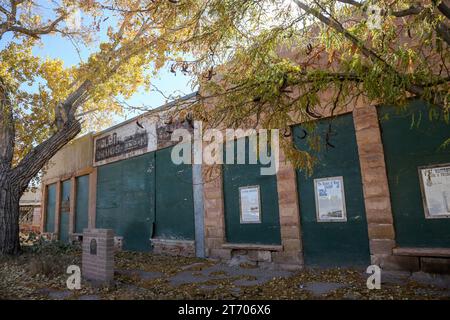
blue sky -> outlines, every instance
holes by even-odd
[[[175,75],[169,71],[169,66],[165,66],[159,73],[151,83],[164,93],[164,96],[161,93],[153,91],[147,92],[142,89],[134,94],[130,99],[126,100],[126,103],[132,106],[144,107],[149,109],[157,107],[167,102],[165,96],[190,94],[193,91],[189,82],[191,78],[182,74],[179,72]],[[65,66],[77,65],[80,61],[80,57],[71,41],[57,36],[46,36],[42,38],[42,45],[35,47],[34,52],[35,54],[44,58],[48,57],[53,58],[58,58],[64,61]],[[132,117],[140,113],[139,111],[132,112],[127,111],[124,117],[114,116],[114,122],[119,123],[127,118]],[[92,48],[80,48],[80,54],[82,59],[86,59],[96,48],[95,44]]]
[[[106,30],[108,25],[112,25],[117,21],[113,15],[108,15],[109,19],[107,22],[103,22],[99,33],[95,34],[96,39],[91,47],[79,46],[79,53],[74,45],[68,38],[64,38],[58,35],[45,35],[41,37],[41,44],[35,47],[33,51],[35,55],[45,58],[57,58],[63,60],[66,67],[80,64],[80,56],[85,62],[89,55],[97,50],[99,42],[106,39]],[[150,109],[155,108],[167,102],[166,97],[172,96],[179,96],[191,93],[193,90],[189,82],[191,78],[182,74],[179,72],[175,75],[169,71],[169,66],[165,66],[153,80],[152,85],[156,86],[164,95],[158,92],[152,91],[147,92],[142,88],[129,99],[125,100],[126,104],[142,108]],[[54,18],[54,14],[51,9],[53,6],[46,1],[46,5],[41,4],[36,10],[41,14],[44,21],[48,18]],[[125,109],[125,114],[123,117],[119,116],[114,116],[113,120],[115,124],[143,112],[141,111],[129,111]],[[0,41],[0,50],[6,46],[13,38],[11,33],[6,33]],[[81,18],[90,20],[90,18]]]

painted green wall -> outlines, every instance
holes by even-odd
[[[113,228],[117,236],[123,236],[123,248],[126,250],[137,251],[146,251],[150,250],[150,241],[153,231],[153,225],[155,217],[155,152],[143,154],[144,155],[98,167],[96,228]]]
[[[55,222],[56,199],[56,183],[47,186],[47,199],[46,214],[46,218],[45,231],[48,232],[54,232],[55,230],[54,226]]]
[[[260,172],[261,165],[242,164],[223,164],[223,182],[225,213],[226,235],[227,242],[232,243],[267,244],[281,244],[278,203],[276,175],[261,175]],[[261,217],[262,223],[254,224],[240,224],[240,217],[239,187],[260,185]],[[246,151],[248,158],[248,147]]]
[[[325,148],[325,135],[328,129],[329,119],[318,121],[313,133],[309,133],[303,140],[304,133],[300,126],[295,126],[293,131],[295,145],[302,150],[307,150],[319,159],[312,176],[306,177],[304,172],[297,170],[297,177],[302,234],[305,264],[311,266],[329,266],[368,265],[370,260],[369,255],[368,235],[357,146],[352,114],[346,114],[333,119],[332,124],[333,133],[329,141],[334,147]],[[347,222],[317,222],[314,188],[314,179],[319,178],[333,177],[336,176],[343,176],[346,204]],[[319,152],[312,151],[306,140],[314,135],[320,138],[321,148]]]
[[[440,148],[443,142],[450,137],[450,125],[442,121],[442,113],[438,113],[435,121],[430,121],[427,106],[419,101],[413,101],[407,112],[400,112],[393,108],[387,106],[378,108],[388,176],[392,208],[394,219],[397,245],[401,247],[450,247],[450,219],[425,219],[418,171],[418,167],[435,164],[450,163],[450,148],[444,149]]]
[[[80,176],[76,178],[76,203],[75,226],[75,233],[82,233],[84,228],[88,228],[88,222],[89,200],[89,175],[83,175],[85,176]]]
[[[71,180],[66,180],[62,182],[61,199],[60,207],[61,209],[60,215],[59,234],[59,240],[65,243],[69,243],[69,231],[70,209],[70,202],[71,184]],[[63,201],[69,204],[68,206],[64,207],[62,205]]]
[[[171,159],[171,154],[172,148],[167,148],[156,151],[156,198],[155,237],[165,238],[186,239],[192,240],[195,238],[194,225],[194,211],[192,181],[192,166],[183,164],[175,165]]]

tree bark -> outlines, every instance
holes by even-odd
[[[6,84],[0,78],[0,254],[16,254],[20,251],[19,236],[19,190],[11,180],[11,165],[13,156],[15,141],[14,142],[15,132],[14,119],[12,109],[12,103],[9,90]]]
[[[20,198],[18,190],[14,190],[14,183],[11,183],[8,173],[0,172],[1,177],[0,188],[0,254],[8,254],[13,255],[20,252],[19,233],[19,200]]]

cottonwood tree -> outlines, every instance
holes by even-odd
[[[20,251],[19,236],[19,199],[30,182],[56,152],[80,133],[84,125],[94,125],[121,109],[114,97],[129,97],[140,85],[148,86],[151,75],[164,65],[171,52],[177,52],[177,26],[182,18],[189,12],[186,5],[167,0],[150,0],[146,1],[118,0],[103,1],[83,0],[40,1],[35,0],[0,0],[0,246],[0,254],[15,254]],[[43,38],[53,36],[64,37],[71,40],[81,53],[94,52],[76,65],[67,67],[58,59],[43,59],[34,54],[33,47],[45,45]],[[71,48],[61,47],[61,54]]]
[[[195,9],[197,13],[191,15],[191,23],[197,26],[184,40],[184,45],[193,52],[194,59],[174,64],[173,69],[187,69],[196,74],[201,85],[200,98],[203,103],[195,110],[196,117],[217,125],[237,127],[258,125],[268,128],[278,128],[289,137],[289,124],[317,119],[337,111],[358,99],[364,99],[364,103],[385,104],[406,108],[408,99],[417,98],[424,100],[429,106],[430,116],[448,122],[449,112],[450,46],[450,1],[381,0],[377,1],[334,0],[200,0],[190,7]],[[315,159],[309,154],[286,144],[285,151],[295,166],[311,170]]]

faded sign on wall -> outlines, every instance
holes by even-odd
[[[446,164],[447,165],[440,165],[424,167],[419,168],[419,172],[421,183],[421,189],[426,218],[450,218],[450,165]]]
[[[152,151],[156,150],[157,146],[156,127],[155,121],[149,118],[143,117],[126,123],[120,126],[114,127],[94,138],[94,166],[101,165],[136,156]]]

